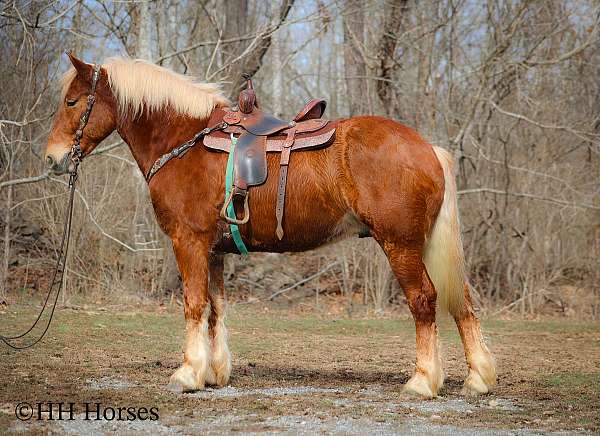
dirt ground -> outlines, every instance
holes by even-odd
[[[17,353],[0,346],[0,432],[98,434],[107,432],[169,434],[215,433],[376,434],[518,434],[600,432],[600,323],[586,324],[563,319],[536,321],[484,319],[484,329],[498,362],[499,386],[493,394],[476,399],[459,394],[466,369],[456,329],[446,320],[440,326],[447,380],[438,400],[427,401],[405,398],[400,393],[414,366],[414,333],[412,320],[403,316],[352,319],[342,316],[304,314],[256,305],[232,305],[228,318],[234,366],[230,387],[177,395],[165,390],[168,378],[180,363],[184,322],[181,308],[143,307],[134,310],[65,308],[58,311],[47,338],[32,350]],[[37,308],[14,305],[0,313],[0,333],[19,331],[34,319]],[[35,403],[74,403],[74,419],[48,420],[47,405],[43,404],[39,421]],[[15,417],[16,405],[26,402],[34,407],[34,418],[22,421]],[[136,418],[128,421],[125,409],[121,419],[109,419],[118,408],[131,408]],[[98,406],[105,417],[96,421]],[[157,415],[150,419],[150,408]]]

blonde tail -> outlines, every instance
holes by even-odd
[[[434,146],[434,151],[443,169],[445,184],[444,199],[437,218],[425,247],[423,259],[428,273],[436,289],[438,298],[438,305],[456,317],[464,311],[464,288],[466,281],[465,263],[458,216],[457,199],[457,189],[453,171],[454,165],[453,159],[449,152],[441,148]]]

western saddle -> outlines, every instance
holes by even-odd
[[[326,101],[321,99],[312,100],[290,121],[284,121],[261,110],[249,75],[244,75],[247,82],[246,89],[240,92],[237,107],[214,109],[208,124],[208,129],[225,122],[226,128],[213,131],[204,137],[204,145],[211,149],[230,152],[234,140],[233,166],[234,172],[232,187],[226,187],[229,193],[221,210],[221,217],[231,225],[241,225],[247,223],[250,217],[248,204],[249,188],[263,184],[267,179],[267,152],[281,152],[276,212],[277,224],[276,234],[281,241],[284,233],[282,224],[284,211],[287,176],[291,152],[295,150],[305,150],[325,147],[332,144],[337,124],[321,118],[326,107]],[[240,219],[227,213],[228,205],[238,199],[244,206],[244,216]]]

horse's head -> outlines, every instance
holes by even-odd
[[[92,81],[94,73],[94,66],[86,63],[69,54],[74,69],[66,74],[62,97],[47,144],[45,152],[45,160],[48,167],[56,174],[68,173],[71,162],[71,151],[82,115],[86,112],[88,96],[92,93]],[[109,85],[106,70],[102,67],[94,94],[95,101],[86,126],[81,137],[81,148],[83,155],[87,155],[117,127],[117,104]]]

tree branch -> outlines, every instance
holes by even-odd
[[[0,189],[7,187],[16,185],[33,183],[41,181],[46,179],[50,176],[50,172],[47,171],[39,175],[25,178],[24,178],[5,181],[0,183]]]
[[[162,251],[162,248],[134,248],[112,235],[105,231],[101,225],[97,222],[91,211],[91,209],[87,201],[80,191],[77,188],[75,192],[76,192],[82,201],[90,219],[100,232],[103,235],[129,251],[134,253],[139,252],[158,251]],[[50,178],[50,180],[64,185],[68,185],[68,183],[60,179]],[[149,242],[152,243],[153,241]]]
[[[565,53],[557,58],[548,60],[532,61],[526,60],[521,63],[528,67],[540,66],[557,64],[566,60],[582,52],[588,47],[593,44],[597,43],[600,39],[596,34],[600,24],[600,8],[598,8],[596,12],[596,18],[594,23],[593,28],[587,40],[581,45],[566,53]]]
[[[248,54],[248,58],[244,66],[244,72],[248,74],[252,77],[256,74],[262,65],[263,59],[271,44],[272,34],[279,29],[286,20],[295,0],[284,0],[284,2],[280,9],[279,19],[277,23],[269,28],[268,32],[264,34],[259,42],[252,51]],[[238,91],[246,81],[241,76],[234,80],[232,88],[233,92]]]
[[[458,195],[462,195],[480,193],[490,193],[503,195],[507,195],[532,199],[552,203],[570,207],[589,209],[600,210],[600,205],[596,205],[584,203],[575,203],[548,197],[539,196],[534,194],[512,192],[491,188],[475,188],[456,191]]]

